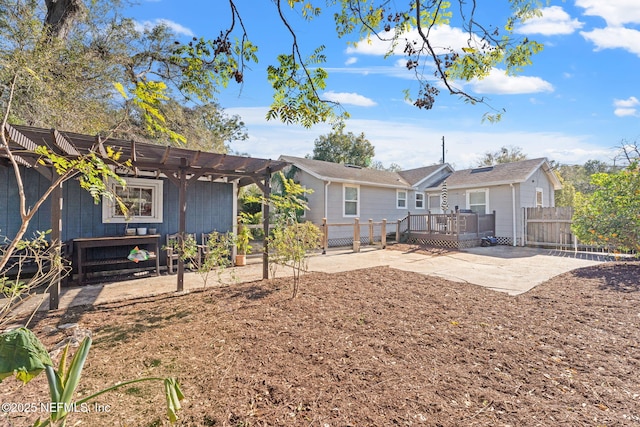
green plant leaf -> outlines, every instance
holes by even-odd
[[[38,338],[27,328],[21,327],[0,335],[0,382],[4,379],[15,374],[16,378],[24,383],[28,382],[39,374],[47,366],[54,365],[48,353]]]

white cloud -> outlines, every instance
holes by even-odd
[[[558,35],[562,35],[571,34],[584,25],[576,19],[571,19],[570,15],[560,6],[552,6],[545,8],[541,8],[542,16],[533,18],[527,21],[521,26],[516,29],[516,33],[525,34]]]
[[[640,106],[640,101],[636,97],[632,96],[627,99],[614,99],[613,104],[615,108],[614,110],[614,114],[619,117],[626,117],[630,116],[635,117],[640,117],[640,113],[636,107]]]
[[[606,21],[608,25],[617,26],[629,23],[640,23],[640,3],[636,0],[576,0],[575,5],[585,9],[585,15],[602,17]]]
[[[349,57],[345,62],[345,64],[346,66],[354,64],[358,61],[358,58],[354,57]]]
[[[182,35],[190,37],[194,37],[194,33],[190,29],[170,20],[166,19],[157,19],[153,21],[143,21],[141,22],[135,21],[135,30],[141,32],[147,29],[150,29],[156,26],[163,25],[168,28],[177,35]]]
[[[469,34],[458,28],[451,27],[447,25],[438,25],[432,29],[429,35],[430,42],[436,54],[443,54],[450,53],[452,48],[455,52],[462,53],[462,47],[469,47]],[[346,51],[349,54],[358,54],[384,56],[390,51],[393,46],[390,40],[393,36],[393,32],[387,32],[382,35],[383,40],[376,38],[360,41],[354,46],[349,46]],[[405,55],[404,51],[407,43],[414,43],[415,49],[421,49],[423,43],[416,29],[411,31],[401,36],[393,50],[393,55]],[[478,47],[482,45],[481,40],[475,39],[473,46]]]
[[[587,142],[591,136],[566,134],[554,132],[525,132],[501,131],[496,127],[486,127],[487,131],[473,130],[456,130],[438,123],[417,123],[413,121],[350,119],[345,130],[358,134],[364,131],[367,138],[375,147],[376,155],[375,159],[382,162],[385,166],[396,163],[407,169],[420,167],[438,162],[442,154],[441,147],[442,136],[445,135],[446,161],[459,169],[473,167],[486,151],[494,151],[503,146],[516,145],[521,147],[530,158],[543,157],[569,164],[583,164],[590,159],[608,159],[613,157],[614,152]],[[253,108],[232,108],[224,110],[229,114],[239,114],[249,129],[249,140],[234,142],[231,148],[237,151],[250,153],[253,157],[276,159],[283,154],[302,157],[313,152],[314,142],[320,135],[325,135],[332,130],[328,124],[317,125],[310,129],[305,129],[299,126],[288,126],[276,121],[266,122],[267,106]]]
[[[634,107],[640,105],[640,102],[636,97],[632,96],[625,100],[618,99],[614,99],[614,106],[619,107]]]
[[[365,76],[368,75],[382,75],[399,78],[408,79],[415,79],[415,75],[413,71],[408,70],[406,67],[406,60],[402,59],[397,61],[391,66],[379,66],[357,67],[325,67],[324,70],[330,73],[356,74]]]
[[[367,107],[370,107],[378,105],[372,100],[364,96],[354,93],[338,92],[328,91],[323,93],[322,97],[330,101],[337,102],[344,105],[351,105]]]
[[[586,39],[594,43],[596,51],[600,50],[622,48],[640,57],[640,31],[632,29],[620,27],[609,27],[601,29],[597,29],[587,32],[579,32]]]
[[[506,74],[504,70],[498,68],[494,68],[487,77],[480,80],[474,79],[470,84],[475,92],[482,94],[522,94],[546,92],[554,92],[553,85],[539,77],[521,76],[511,76]]]

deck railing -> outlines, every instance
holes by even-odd
[[[495,234],[495,212],[491,214],[479,214],[472,212],[454,212],[446,214],[434,214],[430,213],[420,214],[413,214],[409,213],[406,217],[398,220],[396,230],[396,241],[400,241],[403,236],[407,236],[413,233],[456,236],[467,235],[474,235],[477,237],[481,237]]]

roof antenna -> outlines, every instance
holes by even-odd
[[[442,140],[442,164],[446,163],[445,162],[445,138],[443,135]]]

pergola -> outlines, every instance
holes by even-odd
[[[71,159],[94,153],[108,161],[107,146],[122,153],[120,161],[130,160],[131,165],[126,172],[135,175],[145,172],[167,177],[179,190],[179,233],[184,236],[186,225],[187,199],[186,194],[189,184],[198,180],[208,180],[220,182],[236,182],[239,187],[255,183],[268,199],[270,195],[270,182],[272,174],[286,167],[286,162],[206,152],[139,142],[93,136],[56,130],[14,125],[6,125],[4,130],[10,149],[16,160],[21,165],[33,168],[53,183],[57,177],[55,169],[49,165],[39,163],[40,156],[35,151],[38,146],[44,146],[58,155]],[[60,243],[62,228],[62,186],[57,186],[51,196],[51,240]],[[50,309],[58,308],[60,288],[60,274],[50,288]],[[184,261],[179,259],[177,277],[177,290],[181,292],[184,288]],[[265,241],[263,256],[263,278],[268,278],[268,248]],[[269,228],[269,205],[264,205],[264,232],[267,237]],[[7,166],[7,153],[5,148],[0,145],[0,161]]]

